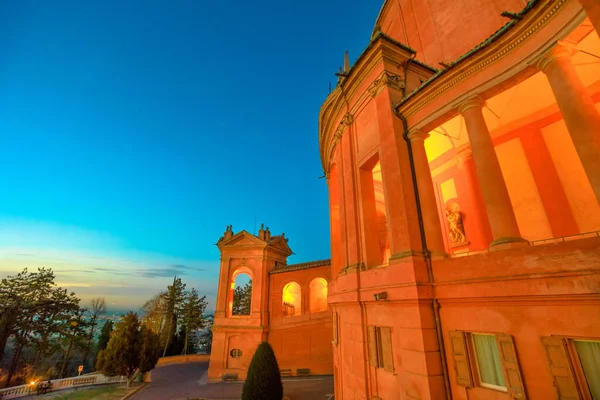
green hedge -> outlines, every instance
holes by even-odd
[[[258,347],[251,361],[243,388],[242,395],[242,400],[281,400],[283,397],[283,387],[279,367],[272,347],[266,342],[262,342]]]

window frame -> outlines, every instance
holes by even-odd
[[[576,383],[578,387],[580,395],[582,396],[583,400],[593,400],[591,392],[579,354],[574,343],[577,341],[600,342],[599,338],[566,337],[567,350],[569,359]]]
[[[464,332],[468,336],[467,345],[468,347],[469,361],[471,365],[471,370],[476,370],[477,374],[472,374],[473,378],[473,382],[476,387],[480,387],[497,391],[499,392],[508,393],[508,386],[502,386],[487,383],[482,381],[476,347],[474,339],[474,335],[487,336],[491,336],[494,338],[498,352],[500,351],[497,341],[497,334],[493,333],[473,332]],[[502,362],[500,365],[503,375],[505,374]],[[507,384],[505,375],[505,384]]]

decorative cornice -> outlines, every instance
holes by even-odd
[[[210,329],[214,331],[215,330],[219,331],[224,330],[249,330],[247,329],[256,330],[265,330],[266,328],[262,326],[248,325],[213,325]],[[242,318],[238,317],[236,318],[234,317],[233,319],[249,319],[252,317],[246,316],[242,316]],[[231,319],[233,318],[231,317],[226,317],[227,319]]]
[[[330,168],[331,161],[331,157],[334,153],[335,148],[342,137],[344,132],[352,125],[354,121],[354,117],[350,114],[346,113],[340,122],[333,136],[330,151],[330,157],[329,161],[327,167],[326,177]]]
[[[334,139],[338,140],[342,137],[343,133],[347,128],[351,126],[354,121],[354,117],[350,114],[346,113],[340,122],[340,123],[334,134]]]
[[[364,263],[360,262],[345,267],[341,269],[338,275],[346,275],[352,272],[357,271],[366,271],[366,267]]]
[[[454,64],[449,68],[439,73],[426,85],[413,94],[409,95],[405,101],[398,107],[404,116],[408,117],[414,114],[445,92],[476,73],[506,56],[518,48],[532,36],[543,28],[564,6],[568,4],[570,0],[547,0],[540,6],[534,6],[535,12],[530,11],[524,16],[523,20],[513,25],[509,30],[499,33],[497,38],[490,43],[465,55],[463,59]]]
[[[371,97],[375,97],[386,86],[397,90],[401,90],[405,88],[405,84],[400,76],[391,74],[385,71],[381,75],[372,82],[367,89],[371,96]]]
[[[411,257],[424,257],[424,255],[422,252],[418,252],[413,250],[405,250],[407,251],[398,252],[392,255],[389,259],[389,261],[392,261],[406,258]]]
[[[330,258],[325,260],[319,260],[296,264],[279,266],[270,271],[270,274],[276,274],[295,271],[321,267],[327,266],[331,266],[331,262]]]
[[[528,305],[533,306],[537,306],[541,304],[545,306],[552,305],[558,305],[563,306],[567,304],[576,304],[580,305],[585,304],[596,305],[600,304],[600,294],[595,293],[591,294],[584,294],[552,295],[527,295],[483,297],[469,297],[449,298],[438,298],[439,303],[446,307],[457,306],[481,306],[482,302],[518,306]]]

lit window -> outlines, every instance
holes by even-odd
[[[506,385],[504,375],[502,368],[502,363],[495,335],[472,334],[473,344],[475,349],[477,365],[481,386],[486,387],[503,390],[506,390]]]
[[[600,399],[600,341],[577,340],[573,340],[581,366],[583,370],[592,399]]]
[[[301,315],[302,312],[301,307],[301,289],[299,284],[295,282],[291,282],[286,285],[283,290],[282,302],[283,314],[285,316],[294,316]]]
[[[328,310],[327,297],[328,289],[328,285],[326,280],[322,278],[315,278],[310,284],[310,312],[313,313],[320,312]]]
[[[363,214],[364,233],[366,238],[366,267],[370,268],[382,265],[387,265],[391,254],[388,233],[388,229],[386,203],[381,166],[377,155],[364,163],[360,168],[361,191]]]

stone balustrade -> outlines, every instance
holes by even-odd
[[[125,376],[115,376],[111,377],[100,374],[94,374],[75,377],[52,380],[52,389],[49,391],[54,391],[77,387],[118,383],[124,383],[127,381]],[[30,384],[0,389],[0,399],[4,400],[20,398],[36,393],[37,384],[37,380],[33,385]]]

